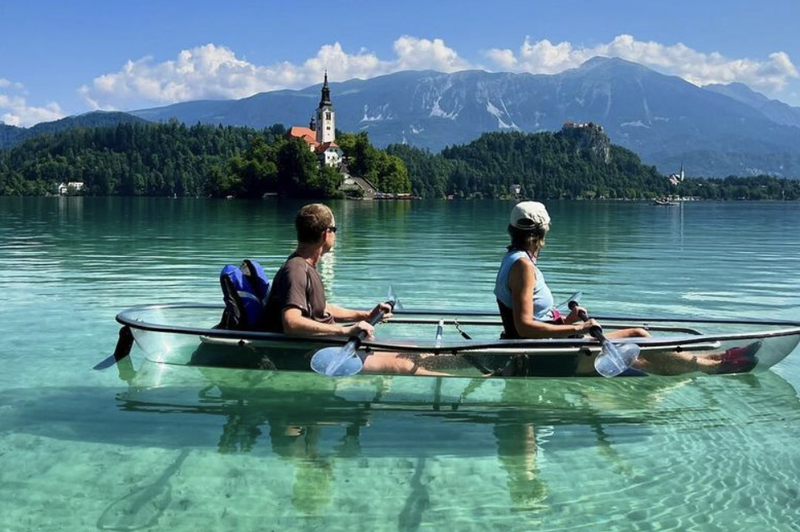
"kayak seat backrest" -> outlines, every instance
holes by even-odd
[[[270,286],[270,280],[259,263],[254,260],[247,259],[239,266],[230,264],[225,266],[220,273],[220,280],[225,308],[219,327],[224,329],[243,330],[251,330],[256,328],[260,321],[268,298]]]

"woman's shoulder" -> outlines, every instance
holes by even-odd
[[[523,272],[530,272],[535,274],[536,268],[535,264],[531,258],[527,254],[523,252],[521,256],[513,257],[513,262],[510,267],[512,271]]]
[[[509,250],[504,257],[504,261],[512,264],[523,263],[531,265],[535,263],[528,252],[517,250]]]

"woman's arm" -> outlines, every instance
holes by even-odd
[[[509,274],[509,285],[512,296],[512,305],[514,321],[517,332],[524,338],[543,338],[566,337],[583,333],[591,327],[593,320],[571,324],[553,324],[534,320],[533,303],[533,294],[536,281],[534,265],[530,261],[522,259],[515,262],[512,267]]]

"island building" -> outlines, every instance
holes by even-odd
[[[308,127],[298,126],[291,127],[287,133],[288,137],[302,139],[317,157],[320,164],[336,168],[343,177],[343,183],[339,189],[347,193],[355,192],[364,199],[382,199],[386,195],[377,190],[374,185],[364,178],[351,175],[347,167],[343,151],[335,142],[335,124],[336,114],[332,103],[327,73],[325,71],[320,101],[315,114],[311,119]]]
[[[669,180],[672,185],[677,185],[685,180],[685,176],[682,162],[681,161],[680,169],[678,173],[674,173],[670,175]]]
[[[288,133],[288,137],[299,138],[306,142],[310,150],[316,154],[321,164],[334,167],[338,169],[342,164],[344,157],[343,150],[335,143],[335,113],[330,95],[330,89],[326,71],[321,92],[321,98],[316,113],[316,117],[312,117],[308,127],[296,126],[291,127]]]

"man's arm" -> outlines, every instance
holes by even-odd
[[[355,310],[328,303],[326,308],[327,312],[331,314],[336,322],[350,322],[350,323],[369,319],[371,315],[371,311]]]
[[[382,311],[384,314],[382,321],[388,321],[392,316],[392,307],[386,303],[380,303],[371,310],[367,311],[349,309],[328,303],[326,307],[327,312],[331,314],[336,322],[344,322],[371,321],[373,317],[378,315]]]
[[[284,330],[287,335],[310,335],[349,336],[355,335],[362,330],[367,331],[368,338],[372,336],[373,328],[368,322],[359,320],[356,324],[345,326],[334,323],[331,324],[321,323],[303,316],[302,311],[297,308],[291,307],[283,310],[282,315]]]

